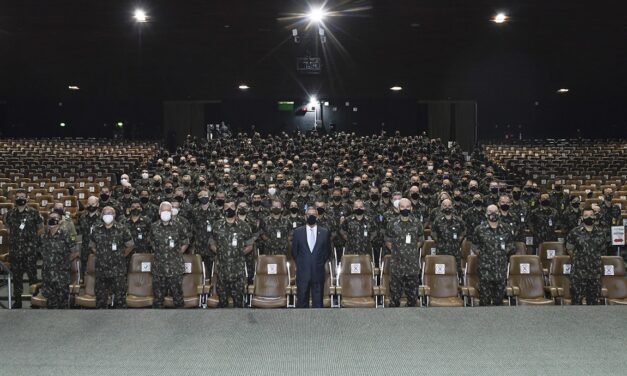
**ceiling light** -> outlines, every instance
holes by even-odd
[[[403,88],[400,86],[394,86],[390,88],[390,90],[395,91],[401,91]]]
[[[500,24],[506,22],[508,18],[506,14],[502,13],[499,13],[493,17],[493,22]]]
[[[78,86],[74,85],[69,85],[68,88],[70,90],[72,90],[77,91],[81,89]]]
[[[136,22],[140,23],[144,23],[147,22],[148,17],[146,13],[143,9],[136,9],[134,12],[134,16],[133,16]]]
[[[557,93],[563,94],[564,93],[568,93],[569,91],[569,89],[567,88],[561,88],[557,90]]]
[[[327,12],[321,7],[317,7],[319,8],[311,8],[310,12],[308,13],[308,17],[312,23],[319,23],[323,21],[323,20],[327,14]]]
[[[251,88],[249,86],[245,84],[242,84],[237,87],[241,90],[247,90]]]

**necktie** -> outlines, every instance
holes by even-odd
[[[312,228],[308,228],[308,243],[310,251],[311,252],[313,252],[313,249],[315,245],[316,240],[315,237],[314,229]]]

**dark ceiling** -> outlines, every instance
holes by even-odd
[[[306,54],[306,41],[297,46],[291,41],[290,23],[279,19],[292,12],[302,12],[308,8],[306,1],[217,0],[141,1],[42,1],[22,0],[0,2],[0,96],[21,98],[65,96],[70,83],[81,87],[80,95],[96,98],[125,99],[138,96],[156,99],[259,97],[292,97],[315,93],[328,97],[385,97],[396,95],[426,99],[508,99],[525,102],[552,96],[559,87],[569,87],[572,95],[584,98],[626,98],[627,22],[625,1],[537,0],[486,1],[482,0],[424,0],[328,1],[327,8],[340,12],[360,8],[365,10],[327,21],[328,33],[337,37],[337,41],[330,40],[318,52],[327,61],[319,78],[296,74],[295,58]],[[136,5],[145,8],[152,21],[138,26],[131,17]],[[509,23],[498,25],[489,20],[498,11],[506,11],[511,18]],[[242,81],[253,88],[245,95],[236,88]],[[399,95],[388,90],[395,83],[406,88]]]

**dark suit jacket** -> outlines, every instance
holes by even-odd
[[[325,264],[329,259],[331,252],[331,246],[330,231],[323,227],[318,226],[317,229],[316,243],[312,252],[310,251],[307,240],[307,226],[303,226],[295,229],[293,234],[292,245],[292,255],[296,262],[297,269],[296,274],[297,283],[324,283],[325,275]]]

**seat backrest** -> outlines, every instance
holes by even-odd
[[[549,285],[554,287],[563,288],[563,293],[562,297],[566,299],[571,299],[570,288],[570,275],[572,263],[571,257],[566,255],[559,256],[555,256],[552,260],[549,271]]]
[[[466,239],[465,238],[462,242],[461,246],[462,258],[463,260],[467,260],[471,253],[472,243],[470,240]]]
[[[341,268],[339,278],[339,285],[342,289],[342,296],[349,297],[372,297],[374,293],[373,268],[370,255],[342,255]]]
[[[527,248],[524,242],[514,242],[514,245],[516,250],[515,254],[522,255],[528,254],[527,253]]]
[[[84,276],[84,282],[85,286],[84,291],[86,295],[95,296],[95,265],[96,257],[94,254],[90,254],[88,259]]]
[[[619,256],[602,256],[603,272],[601,280],[602,280],[602,287],[607,289],[608,293],[607,297],[611,299],[622,299],[627,297],[627,280],[625,277],[625,266],[623,258]]]
[[[132,254],[128,272],[128,287],[127,294],[143,297],[152,297],[153,295],[152,269],[153,255],[145,253]]]
[[[549,241],[539,244],[539,254],[544,270],[550,268],[551,260],[556,256],[566,255],[565,250],[564,243],[560,242]]]
[[[76,258],[71,261],[70,267],[71,265],[70,271],[71,279],[71,283],[79,285],[81,281],[80,280],[80,258]]]
[[[201,255],[197,254],[191,255],[186,254],[183,255],[185,270],[183,277],[182,284],[183,293],[184,297],[193,297],[198,295],[198,286],[202,286],[204,283],[205,275],[203,269],[202,260]]]
[[[0,230],[0,254],[4,254],[9,252],[10,247],[9,242],[9,233],[8,229],[4,228]]]
[[[424,285],[430,287],[430,296],[442,298],[458,296],[458,282],[456,261],[454,256],[446,255],[427,255],[424,260],[422,281]]]
[[[333,284],[333,271],[331,266],[331,262],[330,261],[325,264],[325,276],[324,289],[323,293],[325,297],[327,297],[331,295],[331,287]]]
[[[435,246],[435,241],[433,240],[425,240],[422,246],[421,253],[421,257],[428,255],[436,254],[437,250]]]
[[[466,267],[464,277],[464,286],[477,288],[479,284],[478,269],[478,255],[469,255],[467,259]]]
[[[286,287],[290,284],[287,263],[287,259],[285,255],[258,255],[254,280],[254,295],[264,297],[281,297],[285,295]]]
[[[381,267],[381,271],[380,286],[382,293],[386,296],[390,296],[390,265],[391,255],[385,255],[382,262]]]
[[[519,298],[527,299],[544,297],[544,281],[543,272],[539,256],[533,255],[514,255],[510,257],[508,285],[517,287],[520,289]]]

